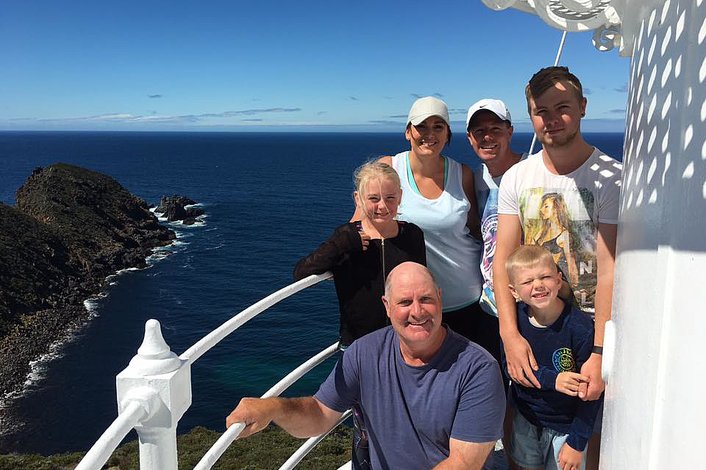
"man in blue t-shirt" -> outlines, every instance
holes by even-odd
[[[501,437],[505,401],[498,363],[484,350],[441,324],[441,293],[428,270],[419,264],[407,262],[397,266],[387,278],[383,300],[391,325],[361,338],[352,344],[313,397],[254,399],[245,397],[226,419],[226,426],[239,422],[247,423],[242,437],[258,432],[273,421],[295,437],[311,437],[328,431],[346,410],[356,404],[361,408],[368,430],[372,469],[414,469],[447,468],[481,469],[496,440]]]

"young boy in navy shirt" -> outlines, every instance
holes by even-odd
[[[531,388],[512,382],[511,391],[516,410],[511,438],[510,456],[515,468],[579,470],[585,468],[584,450],[592,433],[594,422],[603,399],[585,402],[578,398],[579,385],[590,380],[577,372],[592,353],[594,334],[593,320],[559,298],[558,294],[562,284],[562,277],[551,253],[540,246],[523,244],[507,258],[506,266],[512,294],[519,303],[517,310],[518,330],[529,343],[539,366],[535,374],[542,388]]]

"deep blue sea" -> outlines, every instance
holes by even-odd
[[[292,282],[292,266],[353,214],[352,170],[366,160],[410,148],[402,134],[336,133],[44,133],[0,132],[0,201],[13,205],[15,192],[36,167],[63,161],[107,174],[148,203],[156,204],[162,195],[182,194],[202,203],[207,214],[202,224],[190,227],[174,226],[179,238],[166,257],[154,261],[148,269],[123,272],[112,279],[104,297],[91,302],[94,316],[69,342],[57,346],[50,358],[35,365],[35,372],[22,395],[4,404],[7,416],[0,424],[0,451],[45,454],[88,449],[117,415],[115,375],[127,366],[142,341],[146,319],[159,319],[166,342],[179,355],[203,336],[257,300]],[[338,314],[333,283],[326,281],[286,300],[249,322],[198,360],[192,368],[193,404],[180,422],[180,434],[198,425],[222,431],[225,417],[242,396],[259,396],[295,366],[337,340]],[[587,141],[622,160],[623,134],[585,134]],[[287,391],[286,395],[312,394],[330,369],[333,358]],[[464,136],[456,134],[444,154],[475,167],[479,164]],[[517,151],[527,151],[532,135],[517,133],[512,144]]]

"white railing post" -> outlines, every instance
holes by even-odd
[[[191,404],[190,364],[180,359],[172,352],[162,336],[159,321],[151,319],[146,322],[144,341],[126,369],[119,373],[116,378],[119,413],[128,408],[131,403],[138,402],[147,408],[149,415],[135,428],[139,436],[140,470],[177,470],[177,457],[176,432],[178,421]]]

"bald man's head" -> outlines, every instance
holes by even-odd
[[[387,277],[385,296],[382,298],[391,325],[400,339],[400,350],[405,361],[411,365],[420,365],[432,357],[440,348],[446,335],[446,330],[442,325],[442,310],[441,293],[430,271],[425,267],[419,264],[411,262],[405,262],[394,268]]]
[[[415,262],[407,261],[409,262],[404,262],[395,267],[388,275],[385,282],[385,297],[389,297],[391,292],[394,288],[393,286],[395,282],[399,282],[396,278],[401,277],[399,278],[407,277],[411,275],[426,277],[428,281],[432,283],[434,290],[438,290],[438,286],[431,272],[427,267]]]

